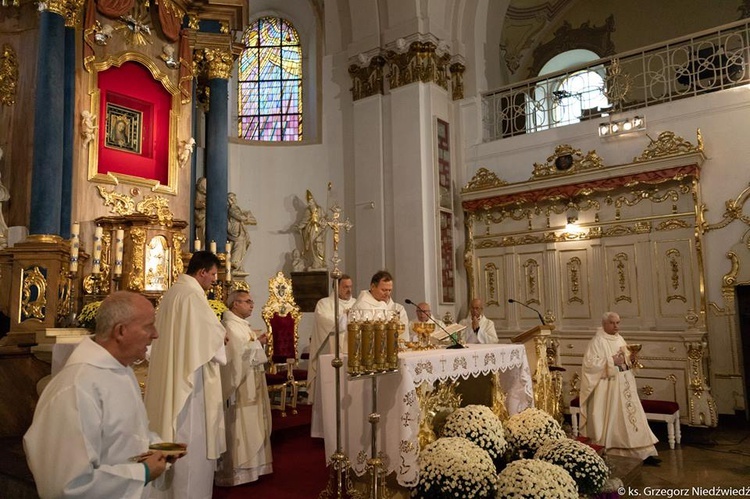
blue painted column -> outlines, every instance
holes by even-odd
[[[204,57],[208,65],[209,91],[209,109],[206,127],[206,158],[205,173],[207,181],[206,208],[206,247],[213,241],[217,242],[217,251],[223,253],[227,238],[228,201],[227,202],[228,186],[228,79],[231,73],[232,57],[230,52],[217,49],[205,49]]]
[[[30,220],[29,230],[32,235],[40,234],[60,235],[62,179],[63,173],[64,87],[65,65],[65,29],[63,15],[45,9],[40,13],[39,30],[40,36],[37,63],[37,76],[35,98],[34,125],[34,139]]]
[[[61,194],[60,235],[66,239],[70,237],[72,203],[73,165],[73,151],[75,120],[75,99],[76,33],[75,24],[65,26],[65,53],[64,102],[63,153]]]

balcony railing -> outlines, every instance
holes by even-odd
[[[750,73],[748,69],[750,37],[750,20],[746,19],[728,25],[621,54],[505,87],[482,95],[485,142],[539,131],[601,117],[612,113],[638,109],[750,83]]]

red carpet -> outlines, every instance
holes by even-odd
[[[262,476],[257,482],[233,487],[215,487],[213,497],[217,499],[237,499],[241,498],[266,499],[315,499],[326,486],[327,478],[326,458],[323,440],[310,438],[310,429],[311,407],[307,405],[299,405],[297,415],[288,414],[286,418],[280,418],[277,411],[273,411],[273,430],[271,439],[273,456],[273,474]]]

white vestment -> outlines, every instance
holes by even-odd
[[[619,334],[610,335],[600,328],[587,346],[583,361],[580,397],[580,435],[590,438],[593,443],[604,446],[609,454],[637,457],[641,459],[658,455],[654,445],[658,441],[650,428],[638,396],[635,378],[629,367],[621,372],[614,363],[613,356],[622,350],[625,354],[627,366],[631,364],[625,341]]]
[[[314,316],[314,326],[310,341],[307,390],[308,390],[308,401],[313,402],[315,395],[315,385],[318,369],[319,354],[325,354],[334,353],[334,347],[335,337],[328,335],[334,331],[335,315],[335,298],[332,293],[330,296],[320,299],[316,306]],[[356,301],[353,297],[347,300],[339,300],[339,324],[340,352],[345,354],[347,349],[345,321],[341,320]]]
[[[162,441],[155,433],[149,432],[147,418],[138,383],[132,369],[121,364],[107,350],[88,337],[83,339],[70,356],[65,366],[51,381],[44,390],[37,405],[32,424],[24,438],[24,448],[40,497],[104,497],[131,498],[148,497],[152,487],[145,487],[145,468],[143,463],[134,462],[129,459],[148,451],[149,444]]]
[[[472,327],[472,318],[470,316],[460,321],[460,324],[466,326],[464,333],[464,342],[468,344],[473,343],[491,344],[498,343],[498,339],[495,328],[494,322],[483,315],[481,315],[479,319],[479,326],[478,331],[474,331]]]
[[[218,486],[232,486],[255,481],[262,475],[272,473],[272,456],[270,439],[271,431],[271,411],[264,370],[264,365],[268,360],[261,343],[246,321],[230,311],[225,311],[223,317],[223,323],[228,335],[227,351],[228,363],[221,367],[221,372],[227,434],[227,451],[222,455],[215,481]]]
[[[224,343],[225,331],[208,303],[203,289],[195,278],[183,273],[164,294],[156,314],[156,327],[160,335],[152,344],[145,402],[151,427],[167,441],[188,443],[187,455],[175,463],[173,484],[169,495],[180,499],[211,498],[213,490],[213,477],[217,459],[226,449],[221,380],[219,366],[226,363]]]
[[[408,316],[404,307],[390,299],[386,302],[375,299],[369,290],[362,290],[352,308],[354,310],[367,311],[380,310],[393,312],[397,313],[400,321],[404,326],[404,330],[398,339],[405,341],[409,341],[409,333],[407,329],[409,322]],[[381,317],[371,315],[365,318],[373,320]],[[390,320],[390,316],[383,318]]]

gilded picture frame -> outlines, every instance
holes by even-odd
[[[88,147],[88,181],[113,185],[123,183],[146,187],[154,192],[176,195],[178,183],[177,137],[180,113],[181,97],[179,87],[146,55],[134,52],[125,52],[91,64],[89,81],[90,113],[97,118],[98,130]],[[148,85],[129,84],[118,88],[108,88],[103,83],[106,77],[111,80],[111,73],[104,73],[112,69],[121,69],[126,67],[142,73]],[[151,94],[144,87],[152,87]],[[154,99],[154,95],[158,95],[158,103]]]

